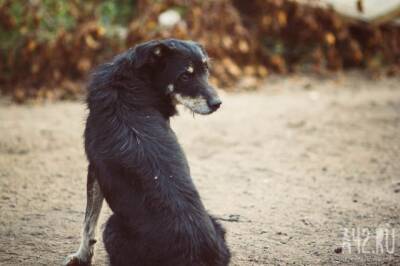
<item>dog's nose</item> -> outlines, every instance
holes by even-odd
[[[218,109],[222,103],[222,101],[218,98],[212,98],[208,103],[209,107],[214,111]]]

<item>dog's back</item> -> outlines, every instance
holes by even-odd
[[[89,113],[85,133],[85,146],[87,155],[104,196],[114,213],[107,222],[103,237],[106,249],[109,255],[111,265],[169,265],[174,266],[185,265],[227,265],[231,257],[225,242],[225,231],[206,211],[191,178],[187,161],[174,133],[169,126],[169,117],[176,112],[173,97],[180,99],[188,98],[189,93],[179,89],[179,83],[174,75],[179,75],[164,68],[170,63],[185,64],[184,57],[178,56],[180,48],[191,54],[200,53],[200,48],[193,47],[195,43],[171,40],[163,42],[151,42],[124,53],[98,69],[89,87],[88,101]],[[206,97],[201,101],[197,95],[198,111],[207,112],[205,105],[213,112],[221,103],[214,99],[216,94],[207,86],[197,94]],[[189,62],[192,72],[197,59],[192,55]],[[171,92],[171,84],[175,85],[176,92]],[[170,57],[161,57],[168,53]]]

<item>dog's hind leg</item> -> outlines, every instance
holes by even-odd
[[[87,184],[87,202],[81,241],[80,246],[77,252],[67,257],[63,265],[71,266],[82,265],[90,265],[94,250],[94,245],[96,242],[95,237],[97,224],[101,209],[104,198],[97,180],[95,174],[93,167],[89,165],[88,169]]]
[[[135,248],[139,241],[136,240],[130,233],[128,228],[124,227],[121,221],[121,218],[113,214],[108,220],[105,225],[103,236],[104,245],[109,257],[109,266],[130,266],[139,265],[135,261],[135,252],[137,251]],[[143,260],[142,264],[143,266],[145,262]]]

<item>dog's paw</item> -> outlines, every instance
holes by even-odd
[[[68,256],[67,256],[64,261],[63,265],[66,266],[87,266],[91,265],[91,258],[83,258],[77,254],[72,254]]]

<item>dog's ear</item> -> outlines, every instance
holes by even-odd
[[[162,58],[166,57],[171,50],[171,47],[164,42],[162,41],[150,41],[139,45],[135,47],[134,57],[133,59],[135,68],[140,68],[146,65],[154,65],[159,62]]]
[[[192,43],[199,49],[200,55],[201,53],[203,63],[207,62],[208,60],[208,55],[204,47],[200,43],[194,42]]]
[[[195,42],[195,44],[206,57],[207,55],[207,53],[203,45],[199,43]]]

